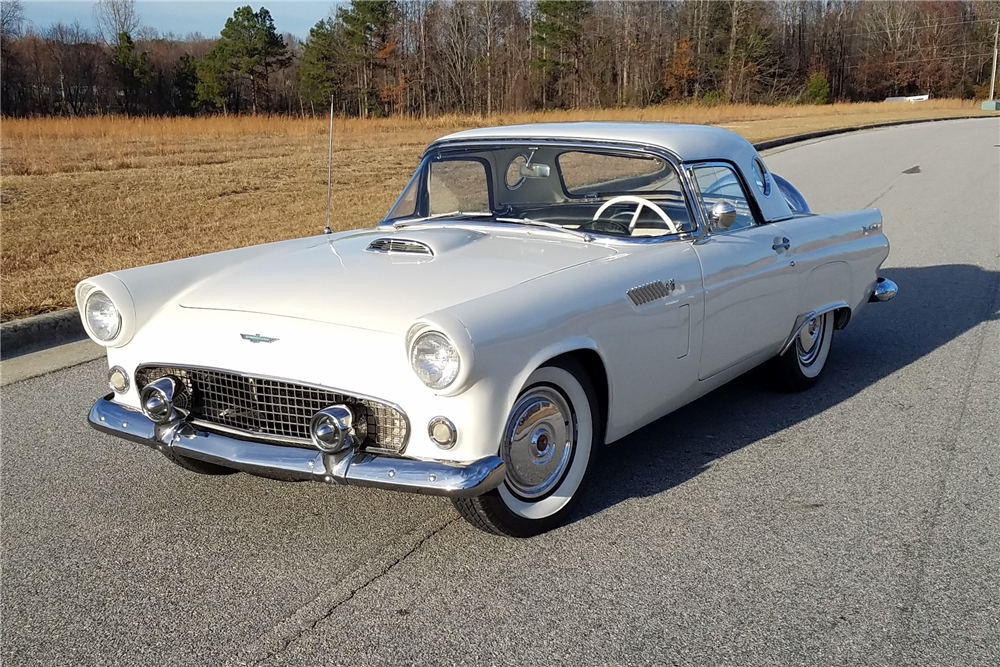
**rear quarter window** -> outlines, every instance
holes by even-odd
[[[767,196],[770,194],[770,185],[767,176],[767,168],[759,158],[754,158],[752,165],[754,181],[755,186],[762,195]]]

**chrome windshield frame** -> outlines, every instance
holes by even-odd
[[[412,184],[424,171],[430,156],[442,149],[480,148],[532,144],[543,144],[551,147],[598,150],[619,150],[647,155],[665,160],[675,169],[685,197],[685,203],[695,227],[692,231],[660,236],[633,237],[587,232],[602,242],[618,242],[641,245],[662,243],[679,240],[697,240],[705,236],[707,228],[697,204],[699,200],[694,191],[684,163],[674,154],[661,146],[633,142],[581,140],[524,138],[504,138],[487,140],[483,139],[437,142],[431,143],[422,155],[419,166],[391,208],[390,213]],[[379,228],[392,227],[395,222],[406,221],[405,217],[390,219],[386,217],[377,224]],[[462,221],[466,224],[484,221]]]

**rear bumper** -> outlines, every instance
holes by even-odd
[[[239,439],[199,429],[181,420],[159,425],[148,419],[143,413],[114,402],[109,396],[96,401],[90,412],[88,421],[96,429],[161,451],[220,465],[256,475],[286,481],[312,481],[373,487],[424,494],[461,498],[478,496],[499,486],[505,475],[505,465],[498,456],[489,456],[467,464],[379,456],[351,450],[335,454],[328,454],[315,450]]]

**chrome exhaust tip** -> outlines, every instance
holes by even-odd
[[[868,302],[886,302],[892,300],[896,295],[898,291],[897,285],[893,281],[880,277],[877,280],[875,288]]]

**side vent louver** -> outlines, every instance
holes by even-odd
[[[669,284],[665,284],[661,281],[657,281],[638,286],[627,290],[627,295],[631,300],[635,306],[641,306],[669,296],[674,287],[674,281],[670,279]]]
[[[430,247],[421,242],[412,240],[387,238],[380,238],[371,242],[367,248],[367,251],[385,253],[396,253],[417,254],[429,256],[433,256],[433,252]]]

